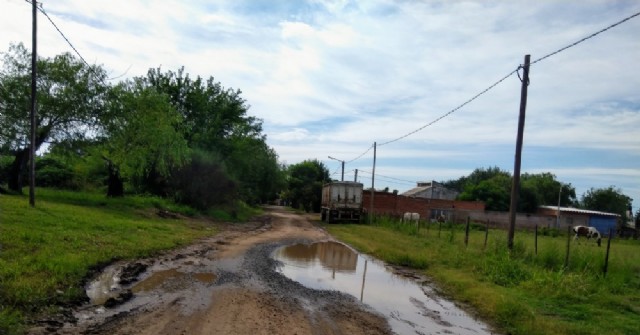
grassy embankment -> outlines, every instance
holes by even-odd
[[[391,263],[420,269],[434,280],[439,289],[456,300],[472,306],[482,318],[489,321],[505,334],[638,334],[640,330],[640,244],[636,241],[612,240],[607,276],[602,275],[606,249],[606,239],[599,248],[592,242],[570,243],[569,267],[564,269],[567,236],[539,236],[537,256],[534,251],[534,233],[517,231],[513,252],[509,252],[506,245],[507,231],[490,230],[486,250],[484,246],[485,234],[483,227],[475,225],[470,234],[469,245],[464,246],[464,227],[460,225],[451,229],[444,227],[439,236],[437,224],[419,230],[380,219],[376,225],[325,225],[330,233],[361,251]]]
[[[116,199],[108,199],[102,194],[73,192],[38,189],[35,209],[30,207],[26,196],[16,196],[0,195],[0,334],[19,334],[23,331],[25,320],[56,305],[70,303],[85,297],[82,282],[93,269],[118,259],[129,259],[150,256],[160,251],[184,245],[200,237],[215,234],[215,230],[209,221],[193,219],[162,219],[156,215],[158,208],[191,216],[195,214],[194,210],[158,198],[133,196]],[[245,207],[237,217],[241,220],[256,213]],[[217,210],[210,214],[226,219],[224,210]]]

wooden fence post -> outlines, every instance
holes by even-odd
[[[571,230],[571,226],[568,226],[567,229],[567,238],[566,253],[564,265],[565,270],[568,269],[569,258],[570,246]]]
[[[535,228],[535,235],[534,233],[535,239],[535,244],[534,251],[535,249],[535,254],[537,257],[538,251],[538,226],[536,223]]]
[[[489,229],[489,223],[487,220],[486,224],[485,235],[484,243],[484,247],[482,248],[486,249],[488,237]]]
[[[603,271],[603,275],[605,278],[608,270],[608,263],[610,250],[610,246],[612,238],[613,230],[614,229],[610,228],[609,233],[608,241],[607,244],[607,248],[606,253],[604,266]]]
[[[469,233],[470,222],[470,218],[468,215],[466,223],[465,236],[465,241],[464,239],[465,247],[469,246],[468,245]]]

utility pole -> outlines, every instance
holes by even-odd
[[[358,169],[355,169],[355,173],[354,182],[357,182],[358,176]]]
[[[31,99],[30,120],[31,124],[30,131],[30,157],[29,176],[30,174],[29,183],[29,202],[31,207],[35,207],[35,168],[36,122],[36,89],[37,67],[37,0],[32,0],[32,59],[31,90]]]
[[[561,183],[560,186],[558,199],[557,212],[557,216],[556,229],[559,229],[560,227],[560,211],[561,193],[563,185]]]
[[[521,96],[517,137],[515,157],[513,181],[511,191],[510,214],[510,222],[508,236],[508,246],[509,250],[513,250],[516,215],[520,186],[520,180],[521,158],[525,120],[527,97],[527,90],[529,82],[529,77],[530,55],[525,55],[523,70],[523,74],[521,92]]]
[[[344,181],[344,171],[345,161],[343,160],[338,159],[330,156],[327,157],[330,159],[335,160],[341,162],[341,166],[342,172],[341,181]]]
[[[369,221],[370,226],[372,223],[373,212],[374,200],[374,192],[375,194],[374,188],[375,182],[374,184],[375,177],[376,157],[376,142],[374,142],[373,149],[374,147],[373,165],[372,174],[371,193],[370,200]]]

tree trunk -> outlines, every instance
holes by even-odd
[[[14,160],[10,167],[8,175],[8,186],[10,190],[18,193],[22,194],[22,190],[24,179],[25,173],[27,173],[27,165],[29,158],[29,149],[23,149],[16,152]]]
[[[108,162],[108,184],[107,197],[120,197],[124,196],[124,190],[123,181],[119,174],[119,169],[110,162]]]

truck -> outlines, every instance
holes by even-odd
[[[322,190],[321,211],[321,215],[322,221],[330,222],[343,221],[359,222],[363,208],[362,202],[363,200],[363,184],[356,182],[342,181],[340,182],[332,182],[324,185]]]

